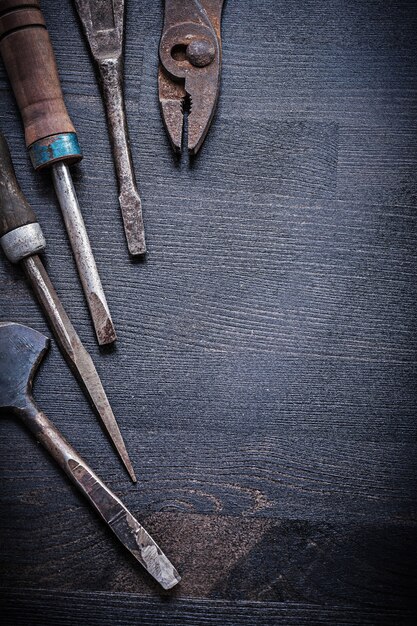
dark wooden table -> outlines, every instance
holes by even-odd
[[[130,482],[54,343],[37,379],[34,395],[52,420],[144,523],[180,570],[184,581],[172,593],[163,593],[116,541],[27,432],[11,418],[2,420],[0,431],[1,487],[1,575],[3,625],[219,625],[411,625],[416,623],[417,435],[417,98],[417,13],[414,0],[243,0],[226,2],[223,23],[224,56],[222,90],[217,116],[201,153],[193,163],[173,158],[161,121],[157,98],[157,53],[163,2],[129,0],[127,13],[126,92],[133,153],[142,195],[149,252],[145,263],[132,263],[127,257],[103,107],[90,60],[70,1],[44,0],[42,4],[55,49],[68,107],[86,156],[73,170],[76,187],[119,337],[115,351],[100,352],[96,343],[48,173],[34,175],[24,146],[21,124],[2,68],[0,124],[8,139],[22,186],[37,213],[48,241],[47,268],[81,336],[93,354],[140,479],[136,488]],[[19,321],[49,335],[48,327],[19,269],[0,263],[1,319]]]

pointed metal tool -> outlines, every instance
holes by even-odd
[[[0,52],[21,114],[25,132],[25,139],[35,171],[50,167],[55,188],[82,285],[99,345],[110,344],[116,340],[116,334],[111,317],[71,177],[69,166],[82,158],[77,136],[65,106],[52,46],[38,0],[0,0]]]
[[[134,256],[144,254],[146,250],[141,201],[137,187],[130,149],[123,90],[123,64],[125,0],[74,0],[80,18],[84,33],[97,66],[102,92],[107,114],[108,126],[113,151],[114,161],[119,188],[119,201],[129,253]]]
[[[181,579],[177,571],[149,534],[117,497],[99,478],[44,414],[37,407],[31,395],[32,383],[37,369],[49,346],[49,339],[33,329],[14,323],[0,323],[0,411],[4,413],[15,413],[31,431],[37,439],[53,457],[123,544],[164,589],[169,589],[176,585]]]
[[[98,374],[90,356],[82,344],[57,295],[38,254],[43,251],[46,245],[41,228],[33,211],[23,195],[16,178],[7,143],[0,132],[0,244],[8,259],[14,263],[20,262],[43,309],[63,355],[103,423],[115,446],[132,480],[136,483],[136,477],[121,434]]]

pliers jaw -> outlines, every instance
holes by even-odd
[[[196,2],[192,0],[166,0],[164,28],[159,47],[160,62],[158,78],[159,90],[159,97],[164,125],[175,152],[181,152],[184,121],[184,108],[188,101],[188,149],[190,154],[195,155],[204,141],[213,117],[219,93],[221,64],[220,22],[223,0],[208,0]]]

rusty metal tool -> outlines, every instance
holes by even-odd
[[[65,106],[52,46],[38,0],[0,0],[0,51],[22,118],[25,131],[25,139],[34,169],[51,168],[54,187],[61,207],[66,228],[99,344],[110,344],[116,339],[116,335],[69,170],[68,166],[82,158],[77,136]]]
[[[28,327],[14,323],[2,322],[0,326],[0,409],[2,413],[13,413],[18,416],[66,473],[73,483],[83,494],[122,543],[154,578],[166,589],[174,587],[180,580],[180,575],[153,539],[119,499],[100,479],[64,438],[43,412],[39,411],[31,395],[32,385],[35,374],[49,346],[49,339],[40,333]]]
[[[81,342],[58,297],[38,254],[43,251],[46,245],[41,228],[32,209],[23,195],[16,178],[7,143],[0,132],[0,244],[7,258],[14,263],[20,262],[44,311],[64,357],[103,423],[132,480],[136,483],[136,477],[121,434],[98,374],[91,358]]]
[[[188,149],[190,154],[195,156],[204,141],[213,118],[219,94],[221,69],[221,19],[224,0],[165,0],[165,12],[163,29],[159,49],[160,62],[158,75],[159,97],[164,124],[174,150],[180,153],[182,146],[184,111],[188,102]]]
[[[125,0],[74,0],[91,53],[96,63],[108,120],[108,125],[119,189],[119,201],[129,253],[134,256],[144,254],[146,250],[141,201],[137,187],[130,148],[123,90],[123,60],[124,42]]]

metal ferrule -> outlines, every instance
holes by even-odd
[[[33,167],[37,170],[60,161],[64,161],[67,163],[73,163],[81,159],[82,155],[78,140],[76,133],[62,133],[44,138],[33,143],[29,148],[29,153]]]
[[[16,263],[29,256],[42,252],[46,248],[46,243],[39,223],[32,223],[17,228],[7,233],[0,238],[0,244],[6,256],[12,263]]]

